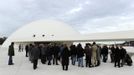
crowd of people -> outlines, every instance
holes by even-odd
[[[100,65],[101,64],[101,60],[105,63],[106,63],[108,59],[108,55],[110,52],[111,63],[114,63],[114,67],[118,66],[119,68],[124,66],[122,65],[124,65],[126,61],[126,57],[129,56],[124,48],[120,45],[121,46],[116,45],[116,46],[113,45],[109,47],[106,45],[105,45],[102,47],[98,45],[94,42],[92,43],[94,44],[87,43],[83,49],[82,45],[79,43],[77,46],[72,44],[72,45],[68,47],[66,44],[59,45],[55,43],[53,45],[52,43],[48,44],[30,44],[25,46],[26,56],[27,57],[29,57],[29,60],[32,64],[33,62],[33,67],[34,71],[36,69],[38,64],[38,60],[40,59],[42,64],[52,65],[59,65],[61,63],[63,71],[64,70],[68,70],[69,62],[71,58],[71,64],[73,65],[77,65],[76,63],[78,62],[78,67],[96,67]],[[9,61],[8,63],[9,65],[13,65],[12,56],[14,56],[13,42],[9,47],[8,53],[9,57]],[[131,61],[129,60],[132,64],[132,59]],[[84,62],[85,60],[85,64]]]

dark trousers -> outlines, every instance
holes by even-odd
[[[120,67],[120,59],[115,59],[115,63],[114,65],[116,68],[116,66]]]
[[[26,50],[26,57],[28,57],[28,50]]]
[[[108,55],[107,54],[103,54],[103,62],[107,62]]]
[[[51,65],[52,56],[48,56],[47,58],[48,62],[48,65]]]
[[[38,60],[39,59],[34,59],[33,62],[33,69],[36,69],[37,68]]]
[[[114,62],[115,61],[114,56],[114,54],[110,54],[111,60],[111,62]]]
[[[125,57],[123,58],[121,58],[120,62],[121,60],[121,66],[122,68],[125,63]]]
[[[62,65],[63,69],[64,70],[68,70],[68,65]]]
[[[9,56],[8,65],[13,65],[13,61],[12,56]]]
[[[72,65],[75,65],[76,59],[76,55],[71,55],[72,63]]]
[[[46,55],[42,55],[41,58],[41,60],[42,64],[46,64]]]
[[[53,59],[53,64],[59,65],[58,64],[58,55],[55,55]]]
[[[100,60],[97,60],[97,65],[95,66],[99,66],[101,64]]]
[[[91,67],[91,57],[90,56],[86,56],[86,67]]]

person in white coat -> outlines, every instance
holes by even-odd
[[[94,68],[97,64],[97,52],[98,48],[95,42],[93,42],[92,49],[92,65]]]

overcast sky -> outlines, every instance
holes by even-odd
[[[17,29],[22,26],[33,21],[41,19],[54,19],[63,21],[71,25],[73,28],[81,33],[87,33],[106,32],[115,31],[126,30],[130,30],[134,29],[134,0],[1,0],[0,5],[0,33],[3,35],[8,36],[12,33]]]

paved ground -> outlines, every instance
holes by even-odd
[[[113,63],[112,62],[111,64],[109,59],[107,63],[100,63],[102,64],[98,67],[92,68],[85,68],[87,67],[82,68],[75,66],[70,65],[68,71],[63,71],[61,65],[55,66],[57,65],[52,65],[50,66],[41,64],[39,59],[39,64],[37,70],[33,70],[32,68],[32,64],[27,60],[29,59],[25,57],[25,52],[18,52],[16,49],[15,54],[14,61],[15,65],[11,66],[7,65],[8,60],[7,51],[6,49],[2,49],[4,50],[0,50],[0,75],[129,75],[127,74],[132,75],[134,74],[134,66],[126,66],[125,64],[125,66],[121,68],[117,68],[113,67]]]

